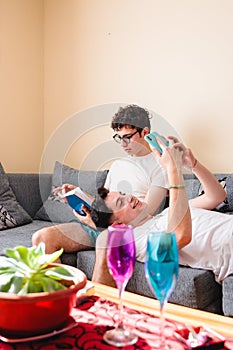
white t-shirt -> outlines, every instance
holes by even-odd
[[[201,268],[213,271],[217,282],[221,282],[224,278],[233,273],[233,216],[203,209],[197,208],[191,208],[192,226],[192,241],[186,246],[179,251],[179,264],[189,266],[195,268]],[[154,231],[166,231],[167,229],[168,209],[165,209],[162,213],[154,217],[143,225],[134,229],[137,255],[136,256],[137,260],[144,262],[145,258],[147,239],[148,232]]]
[[[111,191],[118,192],[122,192],[128,194],[132,194],[143,201],[149,189],[155,186],[163,187],[167,188],[167,178],[166,171],[159,165],[153,152],[152,152],[145,156],[137,157],[129,156],[115,161],[112,165],[108,173],[105,184],[105,187]]]

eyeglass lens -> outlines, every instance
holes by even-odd
[[[121,141],[126,142],[124,143],[128,144],[130,143],[130,139],[139,131],[136,131],[130,135],[126,135],[122,137],[120,135],[116,134],[113,137],[113,138],[117,143],[121,143]]]

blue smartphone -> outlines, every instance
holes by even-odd
[[[144,138],[152,147],[157,149],[160,153],[161,154],[162,154],[162,150],[157,141],[156,138],[157,137],[167,146],[169,146],[169,142],[162,136],[156,132],[152,132],[152,133],[147,134]]]

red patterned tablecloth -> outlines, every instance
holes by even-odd
[[[26,342],[14,343],[7,343],[0,341],[0,350],[45,350],[66,349],[99,350],[97,349],[105,350],[117,348],[106,344],[103,339],[103,335],[105,331],[114,327],[114,318],[117,312],[117,304],[102,298],[94,296],[89,296],[78,299],[77,307],[72,310],[71,319],[75,321],[75,327],[65,332],[46,339]],[[157,343],[159,338],[159,321],[158,317],[128,308],[124,308],[126,326],[132,329],[138,336],[138,340],[136,344],[129,346],[123,348],[126,350],[146,350],[153,349],[153,344]],[[183,345],[174,338],[174,330],[178,328],[183,328],[183,325],[172,321],[166,320],[165,334],[170,346],[172,350],[184,350]]]

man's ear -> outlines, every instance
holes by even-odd
[[[143,137],[148,134],[150,133],[150,131],[148,127],[144,127],[142,131],[142,135]]]

